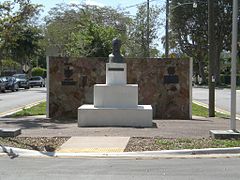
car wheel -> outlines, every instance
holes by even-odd
[[[33,86],[30,87],[33,88]]]
[[[17,92],[19,89],[19,85],[17,83],[15,89]]]

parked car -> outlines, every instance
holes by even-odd
[[[1,92],[5,92],[6,88],[6,82],[2,80],[4,79],[0,78],[0,90]]]
[[[28,89],[30,88],[29,80],[26,74],[14,74],[13,77],[15,77],[18,83],[19,87],[19,88],[23,88]]]
[[[33,77],[29,79],[29,83],[31,87],[37,86],[44,87],[45,87],[45,80],[40,76],[33,76]]]
[[[7,90],[11,90],[12,92],[20,90],[19,89],[18,83],[15,77],[10,76],[6,76],[1,78],[5,83],[5,89]]]

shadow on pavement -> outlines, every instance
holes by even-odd
[[[48,120],[50,119],[40,118],[31,118],[25,117],[27,118],[19,118],[15,119],[11,118],[0,118],[0,127],[17,127],[23,129],[35,129],[39,128],[48,129],[65,129],[69,127],[65,126],[74,123],[72,122],[67,122],[53,121],[55,122]],[[74,124],[76,124],[75,121]]]

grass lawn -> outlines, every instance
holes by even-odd
[[[17,117],[30,116],[41,115],[45,115],[46,113],[46,102],[43,102],[39,104],[30,108],[24,109],[16,113],[11,115],[10,117]]]
[[[167,150],[176,149],[174,150],[181,149],[192,149],[209,148],[220,148],[235,147],[239,147],[240,145],[240,140],[225,140],[209,139],[211,138],[205,139],[190,139],[182,138],[179,138],[175,139],[158,139],[156,140],[156,144],[162,148]]]
[[[45,115],[46,113],[46,102],[43,102],[37,105],[27,109],[23,109],[23,110],[16,113],[10,116],[13,117],[17,117],[30,116],[41,115]],[[197,116],[208,117],[208,109],[199,105],[192,103],[192,115]],[[218,117],[225,118],[229,118],[229,115],[224,114],[216,112],[216,116]]]
[[[206,108],[202,106],[198,105],[194,103],[192,103],[192,115],[197,116],[208,117],[208,108]],[[217,112],[215,113],[216,117],[225,118],[230,118],[230,117],[229,115]]]

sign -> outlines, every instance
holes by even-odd
[[[74,72],[74,69],[71,62],[70,64],[67,59],[66,62],[64,64],[64,78],[66,78],[62,81],[62,85],[65,86],[72,86],[76,85],[76,81],[73,81],[73,80],[72,76]]]

